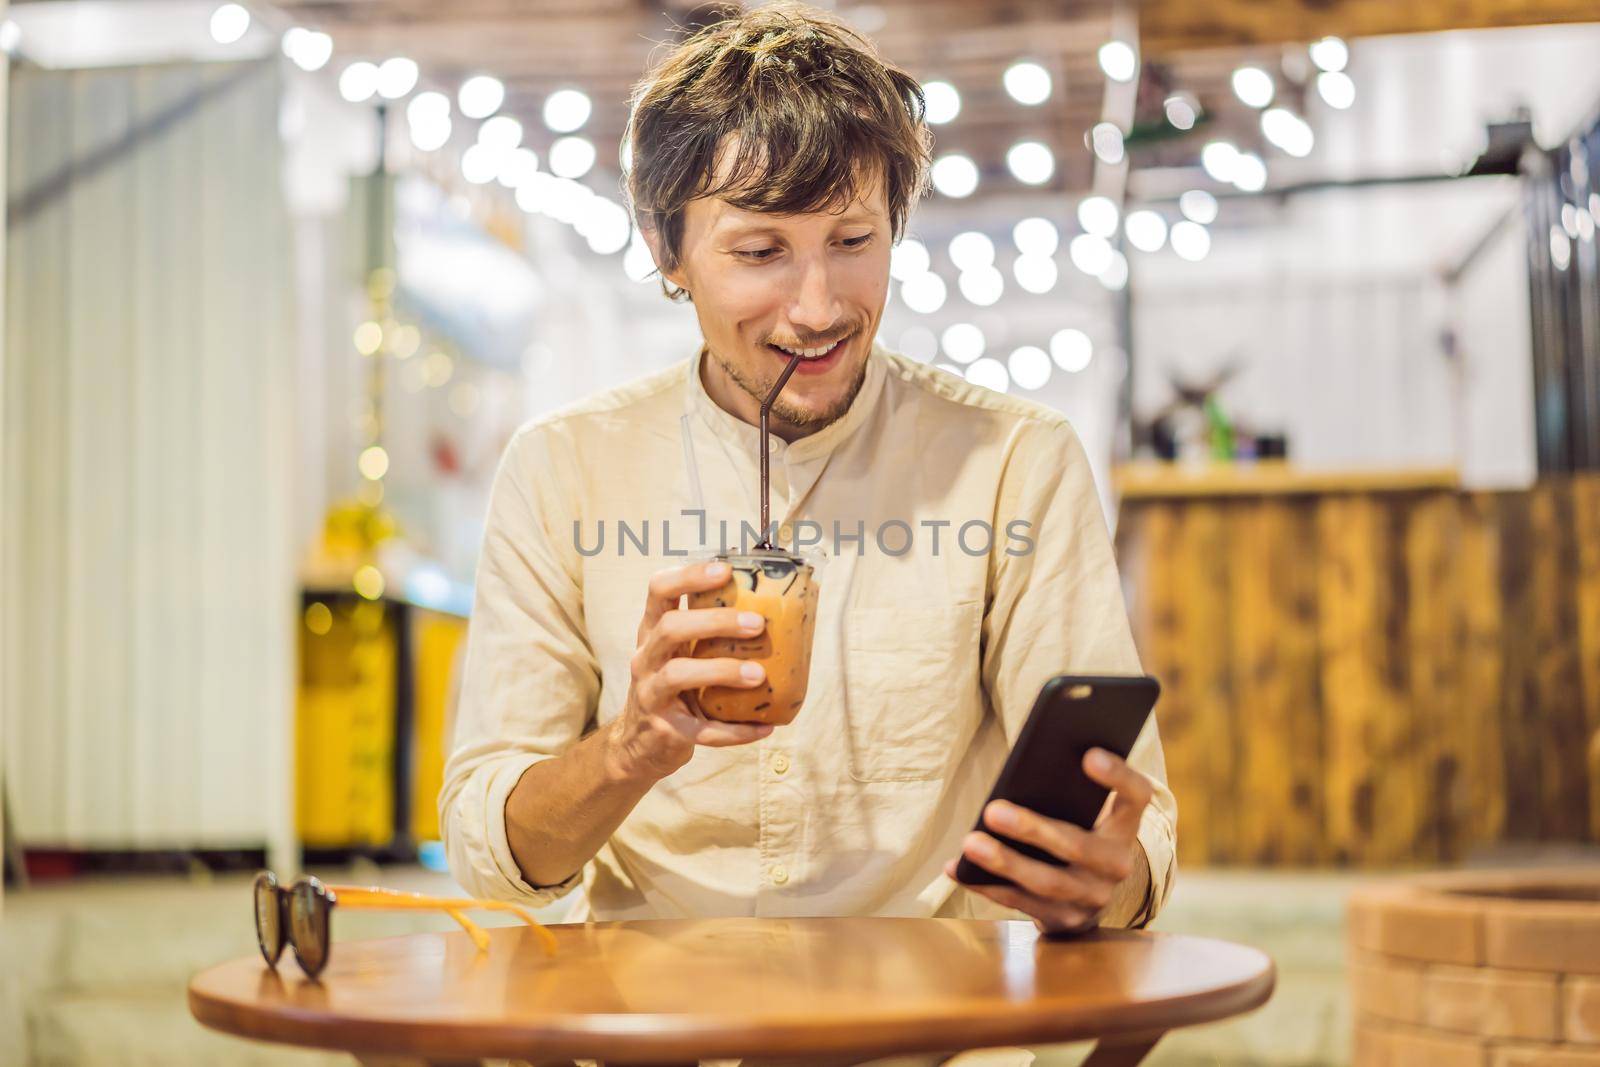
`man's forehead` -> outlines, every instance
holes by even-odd
[[[814,211],[795,214],[764,212],[738,206],[731,199],[745,199],[750,192],[765,192],[759,185],[769,170],[764,149],[759,154],[760,174],[750,183],[728,189],[742,142],[737,134],[730,134],[723,141],[716,156],[711,187],[723,191],[717,195],[701,197],[690,203],[691,210],[697,206],[707,217],[709,224],[717,229],[781,228],[820,219],[836,224],[856,218],[885,219],[888,215],[886,182],[880,168],[863,166],[849,203],[831,205]],[[747,199],[764,199],[757,195]]]

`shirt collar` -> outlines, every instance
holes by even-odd
[[[774,454],[786,454],[790,463],[806,462],[828,456],[853,435],[874,409],[882,391],[886,373],[881,347],[875,339],[867,360],[863,383],[844,415],[820,430],[788,445],[775,435],[770,438],[776,445]],[[700,369],[706,350],[702,343],[688,363],[687,409],[727,441],[747,449],[752,456],[760,446],[760,430],[720,407],[708,394],[701,378]]]

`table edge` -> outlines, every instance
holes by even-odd
[[[241,1016],[224,1009],[219,1011],[191,990],[188,1001],[192,1015],[206,1027],[234,1036],[285,1045],[353,1053],[445,1057],[572,1059],[597,1057],[655,1062],[715,1058],[842,1055],[879,1056],[990,1047],[1062,1043],[1164,1032],[1228,1019],[1257,1009],[1269,999],[1276,985],[1275,966],[1239,986],[1191,995],[1167,1003],[1161,1024],[1153,1029],[1149,1015],[1132,1006],[1112,1006],[1095,1020],[1077,1019],[1065,1024],[1045,1016],[1019,1020],[1012,1013],[988,1011],[980,1014],[948,1016],[939,1020],[890,1018],[844,1027],[823,1028],[780,1024],[738,1031],[701,1027],[641,1034],[596,1033],[582,1028],[495,1024],[452,1027],[448,1024],[337,1020],[291,1012]]]
[[[542,1023],[462,1023],[341,1018],[285,1004],[266,1010],[209,995],[198,986],[213,970],[242,963],[242,958],[199,972],[186,988],[189,1013],[205,1027],[235,1036],[279,1044],[366,1054],[391,1054],[429,1057],[590,1058],[653,1060],[839,1054],[870,1056],[1026,1044],[1047,1044],[1152,1033],[1148,1004],[1110,1005],[1094,1014],[1063,1019],[1010,1007],[1004,1002],[982,1004],[981,1009],[937,1018],[882,1016],[827,1028],[785,1019],[733,1029],[713,1021],[673,1027],[670,1016],[661,1016],[652,1032],[619,1033],[606,1027]],[[1161,1032],[1214,1022],[1251,1012],[1266,1002],[1276,987],[1276,964],[1263,952],[1250,946],[1195,935],[1148,932],[1145,936],[1219,943],[1257,957],[1263,966],[1255,975],[1233,984],[1178,996],[1162,1002]],[[604,1023],[613,1016],[593,1016],[587,1021]]]

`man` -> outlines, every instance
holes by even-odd
[[[670,297],[693,300],[705,344],[685,363],[529,423],[508,446],[492,492],[452,757],[440,801],[451,871],[471,893],[542,904],[584,884],[578,918],[619,919],[733,915],[1030,916],[1043,931],[1144,924],[1159,910],[1173,879],[1175,813],[1153,719],[1127,761],[1093,751],[1084,769],[1116,795],[1092,833],[999,803],[985,811],[986,825],[1071,861],[1067,870],[1036,862],[969,828],[1043,683],[1056,673],[1139,673],[1110,546],[1083,451],[1064,417],[1038,405],[978,388],[873,344],[887,293],[890,248],[926,187],[931,144],[917,83],[844,25],[804,8],[779,4],[732,17],[680,45],[639,88],[630,127],[629,195]],[[761,617],[679,607],[683,595],[724,585],[727,565],[705,559],[756,522],[760,404],[796,350],[802,361],[772,410],[771,511],[782,532],[826,531],[809,693],[796,722],[782,727],[722,724],[697,717],[687,693],[707,685],[756,686],[762,676],[737,660],[688,658],[690,640],[760,632]],[[961,853],[1021,888],[960,888],[950,877]]]

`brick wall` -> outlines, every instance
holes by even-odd
[[[1600,870],[1587,871],[1452,874],[1364,888],[1352,894],[1348,909],[1349,967],[1354,1022],[1353,1067],[1600,1067]]]

